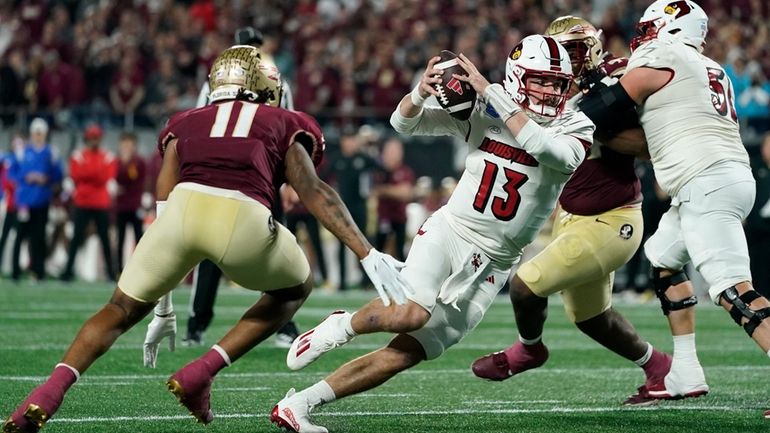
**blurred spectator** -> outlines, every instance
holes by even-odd
[[[58,185],[62,178],[62,169],[57,153],[47,141],[48,123],[41,118],[34,118],[29,127],[30,136],[29,141],[25,146],[23,152],[14,159],[9,170],[10,179],[16,184],[15,198],[17,209],[17,234],[13,250],[13,263],[12,278],[18,281],[22,274],[20,263],[21,244],[24,240],[29,239],[28,247],[33,277],[39,280],[45,278],[46,230],[49,206],[52,199],[54,187]]]
[[[119,66],[113,75],[109,91],[110,103],[115,114],[114,121],[116,125],[127,127],[124,122],[127,116],[133,116],[135,112],[144,99],[145,94],[144,77],[138,63],[138,52],[134,49],[128,49],[120,59]]]
[[[319,223],[315,217],[310,213],[300,200],[295,190],[290,185],[286,184],[281,188],[281,197],[282,201],[281,206],[285,213],[286,227],[297,236],[297,227],[301,224],[306,232],[311,244],[313,254],[307,256],[314,257],[319,272],[322,279],[321,284],[328,284],[328,273],[325,255],[321,242]]]
[[[745,228],[751,260],[751,270],[754,288],[764,296],[770,297],[770,268],[767,261],[768,253],[770,249],[770,132],[764,138],[760,151],[760,155],[753,161],[753,170],[757,185],[757,193],[754,206],[747,219]]]
[[[366,227],[367,217],[367,200],[371,191],[371,175],[372,171],[379,169],[380,165],[371,157],[362,151],[362,144],[361,139],[353,130],[344,130],[340,140],[340,156],[329,164],[333,174],[334,182],[341,198],[347,206],[355,223],[363,233],[367,233]],[[340,276],[339,289],[344,291],[347,287],[347,266],[346,262],[347,248],[340,242],[339,255]]]
[[[749,126],[762,132],[767,131],[770,126],[768,120],[770,117],[770,82],[765,81],[760,72],[752,74],[749,86],[743,92],[738,95],[736,109],[739,117],[746,118]]]
[[[141,202],[146,180],[146,166],[143,158],[137,154],[137,137],[131,133],[122,133],[119,142],[119,157],[116,180],[118,188],[118,192],[115,202],[117,214],[116,222],[118,235],[117,256],[117,270],[121,271],[124,264],[123,255],[124,255],[126,231],[128,224],[132,227],[134,235],[134,241],[138,242],[143,233],[142,206]]]
[[[407,220],[406,207],[413,197],[414,193],[415,176],[413,170],[403,163],[403,143],[397,138],[391,138],[384,143],[382,154],[382,163],[384,167],[384,173],[378,173],[378,181],[375,190],[375,194],[378,200],[377,211],[378,216],[377,223],[376,248],[382,251],[386,251],[385,246],[389,237],[394,236],[395,252],[393,256],[402,261],[406,259],[404,250],[406,235],[405,229]]]
[[[21,109],[26,101],[24,95],[24,85],[26,77],[26,67],[21,50],[15,49],[9,53],[6,59],[0,63],[0,124],[11,125],[16,122],[16,111]]]
[[[0,156],[0,194],[5,200],[4,218],[0,235],[0,274],[2,270],[3,259],[7,241],[11,230],[15,228],[17,220],[17,216],[15,198],[15,183],[11,180],[9,172],[11,166],[15,160],[23,154],[24,150],[24,140],[20,133],[15,133],[11,141],[8,152]]]
[[[116,281],[109,237],[109,210],[111,206],[111,199],[108,189],[108,183],[115,180],[117,162],[112,154],[100,148],[103,132],[98,125],[90,125],[85,129],[83,136],[85,143],[85,148],[77,149],[72,155],[69,162],[70,176],[75,184],[74,201],[74,213],[73,217],[74,227],[73,237],[69,247],[67,262],[64,272],[60,277],[63,281],[70,281],[74,278],[73,270],[77,253],[85,238],[86,229],[90,222],[94,222],[101,244],[107,276],[112,281]]]

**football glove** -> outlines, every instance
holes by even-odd
[[[399,304],[405,304],[409,295],[413,295],[413,291],[411,287],[404,277],[398,272],[406,265],[389,255],[372,248],[367,255],[361,262],[365,272],[375,287],[384,305],[389,306],[392,300]]]
[[[177,329],[176,317],[173,312],[166,316],[161,316],[155,315],[148,326],[143,348],[144,354],[144,366],[150,368],[155,368],[160,344],[164,337],[169,337],[169,350],[173,352],[175,349],[175,340]]]

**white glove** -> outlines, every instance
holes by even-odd
[[[156,368],[156,361],[160,343],[164,337],[169,337],[169,348],[172,353],[175,349],[175,340],[177,329],[176,317],[174,313],[164,316],[155,315],[148,327],[143,347],[144,355],[144,366],[150,368]]]
[[[407,300],[407,295],[413,295],[413,291],[411,287],[404,277],[400,274],[399,270],[405,267],[405,263],[397,260],[391,256],[380,252],[373,247],[365,258],[360,261],[367,275],[374,285],[384,305],[389,307],[391,298],[398,304],[405,304]]]

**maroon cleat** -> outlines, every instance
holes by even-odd
[[[541,341],[533,345],[525,345],[518,340],[514,345],[502,351],[490,354],[476,360],[472,365],[472,371],[477,377],[494,381],[502,381],[522,372],[542,366],[547,361],[549,354],[547,347]]]
[[[763,417],[766,419],[770,419],[770,409],[769,409],[765,411],[764,410]]]
[[[58,409],[62,402],[64,394],[46,382],[34,390],[27,398],[5,422],[3,425],[3,433],[34,433],[38,432]]]
[[[182,405],[187,408],[190,412],[200,423],[207,424],[213,420],[214,416],[210,406],[210,394],[213,378],[206,363],[203,359],[198,359],[189,363],[170,377],[166,383],[169,391],[173,394]]]

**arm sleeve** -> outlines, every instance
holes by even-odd
[[[287,149],[295,141],[300,143],[305,147],[313,162],[314,166],[318,167],[323,159],[323,155],[325,150],[325,139],[318,123],[314,118],[304,113],[299,112],[295,112],[295,121],[291,128],[287,129],[289,136],[287,144]]]
[[[399,133],[411,135],[438,136],[455,136],[463,139],[467,136],[470,126],[470,122],[456,119],[443,109],[427,107],[424,106],[422,110],[414,117],[408,118],[400,114],[399,106],[391,115],[390,122],[391,126]]]
[[[552,128],[542,127],[532,120],[528,121],[515,137],[518,143],[540,163],[560,172],[571,173],[580,165],[592,143],[594,126],[585,116],[578,128],[567,128],[568,132],[559,132]]]

